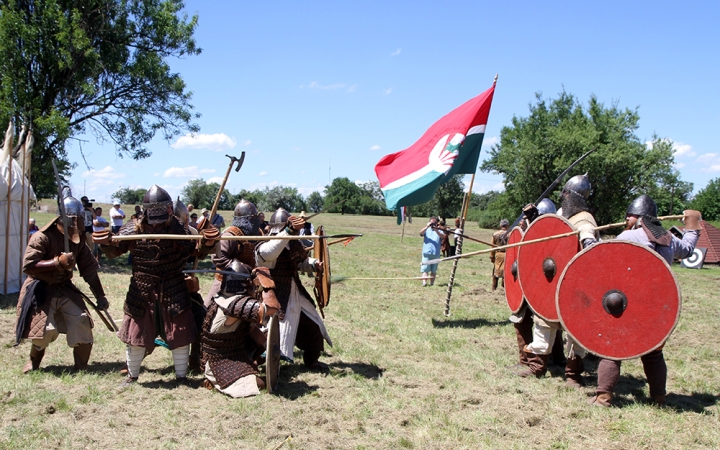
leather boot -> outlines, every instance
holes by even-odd
[[[22,373],[26,374],[34,370],[38,370],[45,353],[45,349],[41,350],[37,350],[36,345],[31,345],[30,359],[23,368]]]
[[[497,288],[498,282],[498,278],[494,276],[493,275],[492,282],[492,291],[495,291]]]
[[[589,403],[595,406],[608,407],[612,407],[613,394],[608,392],[606,393],[598,393],[591,399],[590,399]]]
[[[579,357],[575,356],[572,358],[568,358],[567,361],[565,370],[566,380],[566,385],[570,387],[579,388],[585,386],[585,382],[582,377],[582,373],[584,372],[584,366],[583,359]]]
[[[661,407],[661,408],[666,406],[666,400],[665,395],[658,395],[660,396],[656,396],[652,397],[652,403],[657,406]]]
[[[526,378],[533,376],[537,378],[542,378],[546,374],[547,370],[547,363],[550,355],[538,355],[529,352],[525,352],[526,357],[529,363],[528,367],[516,373],[519,377]]]
[[[75,370],[80,371],[87,369],[90,356],[93,344],[80,344],[73,349],[73,355],[75,364],[74,366]]]

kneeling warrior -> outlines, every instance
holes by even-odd
[[[282,356],[294,361],[294,346],[304,350],[304,363],[310,370],[326,372],[329,366],[318,361],[324,346],[324,341],[333,346],[330,337],[312,299],[300,281],[299,272],[313,272],[323,270],[322,263],[314,258],[309,258],[301,243],[297,240],[276,239],[260,243],[255,250],[257,266],[269,268],[276,287],[276,295],[281,307],[279,314],[280,324],[280,345]],[[272,215],[270,223],[271,229],[270,235],[285,236],[296,236],[305,224],[304,219],[289,215],[287,211],[281,208]]]
[[[630,204],[626,213],[627,229],[618,235],[617,239],[629,240],[651,248],[666,260],[668,264],[672,265],[674,259],[683,259],[690,256],[693,252],[701,231],[700,221],[702,220],[700,212],[695,210],[685,210],[683,221],[685,225],[685,232],[682,239],[679,239],[663,228],[657,217],[657,206],[649,195],[641,195]],[[650,397],[654,403],[661,406],[665,404],[667,373],[667,366],[664,359],[662,347],[640,357],[648,381]],[[621,361],[601,359],[598,365],[598,384],[595,396],[591,399],[591,403],[600,406],[611,406],[614,388],[619,380]]]
[[[171,350],[177,379],[182,383],[186,380],[189,356],[189,345],[196,340],[196,329],[191,306],[191,297],[182,271],[188,258],[195,252],[197,243],[192,240],[136,240],[113,241],[109,235],[98,235],[93,238],[109,257],[113,258],[129,251],[132,255],[132,275],[124,306],[124,320],[118,336],[126,345],[128,376],[124,384],[130,384],[138,379],[143,358],[154,350],[156,337],[161,337]],[[169,194],[159,186],[155,185],[148,190],[143,199],[143,214],[136,223],[128,222],[119,231],[119,235],[167,234],[176,235],[186,235],[191,234],[173,214],[173,201]],[[200,242],[200,258],[212,250],[219,233],[215,227],[202,229],[203,238]]]
[[[99,266],[84,238],[83,205],[74,197],[66,197],[63,201],[67,219],[64,227],[60,216],[32,235],[24,255],[23,270],[28,276],[23,285],[18,300],[18,323],[16,329],[16,346],[23,339],[32,339],[30,360],[23,369],[23,374],[38,369],[45,352],[45,348],[62,333],[67,334],[67,345],[73,349],[75,369],[84,371],[87,367],[93,343],[93,324],[81,293],[71,282],[76,261],[81,276],[86,281],[97,300],[98,309],[105,310],[109,306],[97,273]],[[64,235],[67,231],[69,243],[69,253],[63,252]]]
[[[252,269],[247,265],[235,260],[226,268],[220,291],[213,296],[202,329],[202,363],[205,371],[206,383],[223,393],[235,398],[239,398],[257,395],[265,386],[263,379],[258,376],[256,360],[264,349],[266,343],[261,339],[254,338],[259,334],[252,331],[260,325],[265,325],[268,319],[277,312],[280,307],[274,292],[275,285],[269,277],[269,270],[265,268]]]

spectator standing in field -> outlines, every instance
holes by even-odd
[[[433,216],[425,227],[421,229],[420,234],[423,238],[422,257],[422,263],[421,270],[423,279],[422,286],[428,285],[428,278],[430,287],[434,284],[437,268],[437,264],[425,264],[428,260],[436,259],[440,257],[441,242],[445,234],[443,231],[438,229],[438,218]]]
[[[119,230],[123,225],[123,221],[126,217],[124,211],[120,207],[120,202],[116,200],[113,204],[113,206],[110,210],[109,214],[112,221],[112,227],[111,229],[113,234],[117,234]]]
[[[190,215],[190,219],[189,226],[195,228],[193,229],[197,229],[198,224],[197,221],[198,215],[195,213],[194,213]]]
[[[39,229],[36,224],[36,220],[34,218],[30,218],[29,220],[28,235],[28,240],[35,232],[39,231]]]
[[[104,218],[102,216],[102,208],[98,207],[94,209],[93,232],[100,232],[104,230],[110,226],[109,222]],[[93,255],[99,262],[100,253],[99,244],[93,244]]]

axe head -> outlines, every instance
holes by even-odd
[[[227,157],[231,159],[231,164],[235,162],[239,163],[238,164],[235,170],[237,173],[240,170],[244,162],[245,154],[245,152],[243,151],[240,158],[238,158],[226,154],[226,158]]]

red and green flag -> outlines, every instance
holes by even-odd
[[[388,209],[396,210],[401,207],[421,204],[431,200],[439,186],[458,174],[471,174],[476,172],[481,147],[495,89],[494,84],[491,88],[452,111],[433,124],[414,145],[404,150],[385,156],[376,164],[375,169]]]

